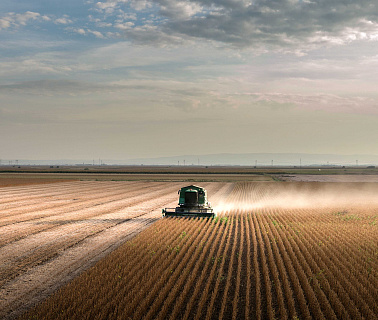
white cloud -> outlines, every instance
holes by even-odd
[[[87,33],[85,29],[83,28],[68,27],[64,29],[70,32],[76,33],[82,35],[86,35]]]
[[[98,2],[96,3],[96,7],[103,10],[106,9],[111,8],[115,8],[117,5],[117,1],[110,1],[106,2]]]
[[[0,21],[0,30],[6,29],[10,27],[11,25],[11,20],[8,18],[9,19],[5,18],[1,18]]]
[[[55,24],[64,24],[64,25],[73,23],[74,22],[66,17],[61,17],[63,18],[59,18],[54,21]]]
[[[186,1],[161,1],[160,12],[162,15],[170,18],[174,20],[181,19],[187,19],[199,13],[203,10],[203,7],[201,6],[197,3],[193,3]]]
[[[105,38],[104,34],[98,31],[87,28],[81,28],[67,27],[66,30],[68,31],[82,35],[87,35],[91,34],[95,36],[97,38],[101,38],[101,39]]]
[[[95,24],[97,25],[96,26],[100,28],[108,27],[112,27],[113,25],[112,23],[108,22],[99,22]]]
[[[111,14],[113,14],[116,9],[118,6],[118,1],[114,0],[116,1],[98,2],[97,2],[95,6],[97,11],[102,12],[108,15]]]
[[[10,13],[10,16],[13,17],[16,22],[17,23],[24,26],[30,20],[36,20],[41,16],[39,13],[35,12],[28,11],[22,14],[18,14]]]
[[[41,15],[40,13],[29,11],[28,11],[24,13],[18,13],[10,12],[5,15],[6,16],[0,17],[0,30],[3,30],[11,28],[18,28],[21,26],[25,26],[32,21],[51,21],[51,17],[47,15]]]
[[[153,5],[151,1],[149,0],[106,0],[108,1],[98,2],[95,5],[95,10],[99,12],[106,13],[104,14],[110,15],[117,12],[122,12],[124,11],[120,8],[124,5],[126,6],[130,6],[130,8],[134,10],[139,11],[145,10],[151,8]]]
[[[124,12],[124,11],[120,9],[118,12],[117,17],[117,22],[121,22],[127,20],[137,20],[137,15],[134,13]]]
[[[128,22],[124,23],[118,23],[114,25],[114,27],[121,30],[125,30],[129,29],[134,26],[134,23],[132,22]]]
[[[120,39],[121,37],[120,33],[118,32],[106,32],[106,37],[109,38],[116,38]]]
[[[92,22],[99,23],[97,22],[101,22],[103,21],[99,18],[95,18],[93,15],[89,15],[88,18],[89,21]]]
[[[152,7],[152,5],[151,1],[147,0],[131,0],[131,7],[138,11],[144,10]]]
[[[103,34],[101,32],[88,29],[87,32],[94,35],[95,37],[100,38],[105,38]]]
[[[84,29],[80,28],[76,30],[77,33],[83,35],[87,34],[86,33]]]

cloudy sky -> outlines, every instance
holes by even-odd
[[[184,154],[285,152],[355,154],[378,154],[378,2],[371,0],[110,0],[100,2],[89,0],[0,0],[0,159],[120,159],[180,155]]]

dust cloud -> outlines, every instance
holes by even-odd
[[[266,183],[256,184],[245,184],[236,188],[227,199],[221,200],[213,204],[215,212],[223,212],[239,210],[244,211],[255,211],[260,209],[269,208],[296,209],[294,208],[327,208],[361,206],[378,206],[378,183],[329,183],[307,182],[288,182],[284,183],[276,183],[272,184]]]

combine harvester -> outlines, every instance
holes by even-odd
[[[213,209],[210,204],[207,200],[207,193],[205,189],[201,187],[190,185],[182,188],[178,191],[179,195],[179,200],[178,207],[174,208],[166,208],[161,211],[163,216],[175,216],[198,217],[208,217],[212,218],[216,216]]]

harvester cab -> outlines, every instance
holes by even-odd
[[[192,185],[185,187],[181,188],[178,192],[179,196],[179,200],[177,208],[166,208],[162,210],[162,216],[177,216],[200,217],[215,217],[214,211],[207,199],[207,192],[204,188]]]

